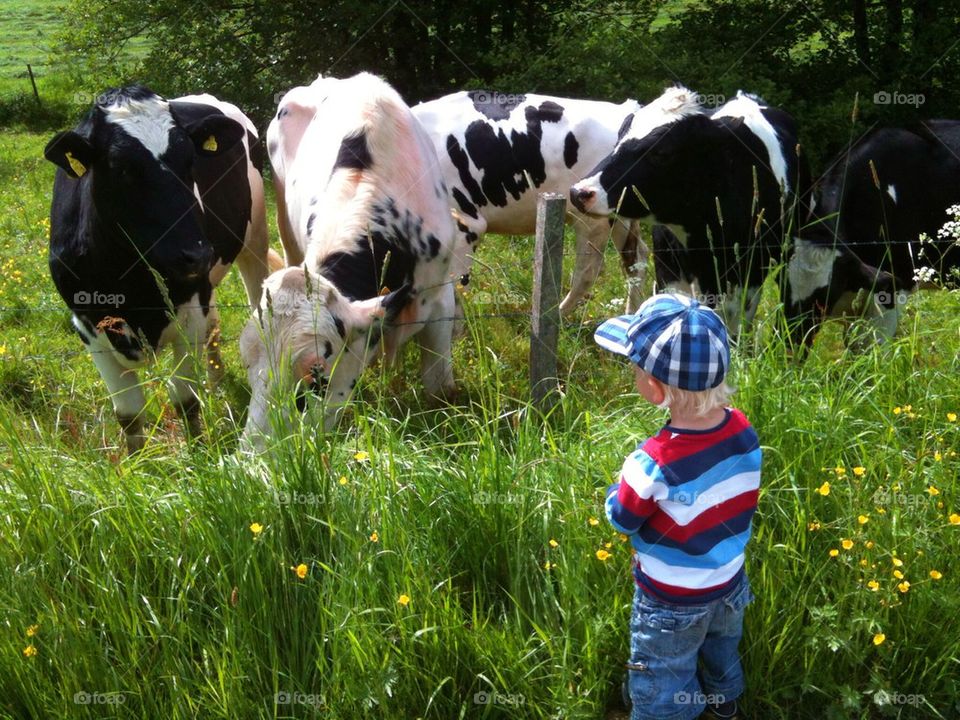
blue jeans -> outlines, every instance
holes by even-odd
[[[744,678],[738,651],[745,607],[753,597],[745,574],[741,583],[723,597],[702,605],[675,605],[656,600],[637,587],[631,620],[631,655],[628,667],[627,689],[632,707],[630,720],[688,720],[698,717],[709,703],[720,703],[736,699],[744,692]]]

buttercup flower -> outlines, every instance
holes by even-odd
[[[942,457],[943,457],[939,450],[934,453],[934,459],[937,463],[938,462],[942,461]]]
[[[861,526],[865,524],[869,521],[869,517],[865,515],[862,514],[858,516],[858,522]]]
[[[401,594],[396,602],[401,606],[405,607],[409,604],[410,600],[411,600],[409,596],[405,594]]]
[[[841,544],[844,550],[850,550],[855,544],[853,540],[849,539],[842,539]]]
[[[911,584],[905,580],[898,584],[897,589],[902,593],[907,593],[909,590]]]
[[[259,535],[262,531],[263,527],[260,523],[254,522],[249,527],[249,529],[252,533],[255,536]]]
[[[348,480],[345,476],[341,476],[338,481],[340,485],[344,486],[348,484]]]
[[[817,521],[812,522],[808,523],[808,530],[811,531],[815,531],[821,529],[821,524]]]
[[[942,577],[942,573],[936,570],[932,570],[929,572],[929,576],[934,580],[940,580]]]
[[[946,416],[948,421],[952,423],[957,421],[957,414],[952,412],[948,412]]]
[[[865,543],[865,547],[868,549],[872,549],[874,546],[874,542],[869,540]]]
[[[953,525],[960,525],[960,514],[954,513],[949,516],[949,522]]]
[[[379,537],[378,533],[375,531],[370,535],[369,540],[372,542],[376,543],[379,541]]]
[[[823,496],[826,496],[830,494],[831,487],[829,482],[824,482],[817,490],[818,493]]]
[[[871,591],[877,592],[880,586],[876,580],[870,580],[867,584],[867,588]]]
[[[588,521],[589,525],[592,526],[596,526],[600,523],[598,519],[594,517],[590,517]]]
[[[558,547],[559,543],[554,539],[550,539],[548,544],[549,544],[551,548],[555,548]]]
[[[846,474],[846,469],[842,466],[838,466],[834,468],[834,473],[838,476],[842,476]]]
[[[596,555],[597,559],[601,561],[606,561],[610,556],[611,558],[611,553],[603,549],[599,549],[601,550],[597,550]]]
[[[876,647],[880,645],[885,641],[886,637],[884,633],[876,633],[873,638],[873,643]]]
[[[369,458],[369,454],[364,451],[359,451],[354,455],[354,459],[358,462],[366,462]]]
[[[839,550],[835,548],[829,549],[829,553],[830,557],[837,557],[839,554]]]
[[[302,563],[294,567],[290,567],[291,571],[295,572],[299,579],[303,579],[307,576],[308,572],[308,566]]]
[[[23,651],[23,655],[28,658],[36,656],[38,652],[34,645],[30,644]]]
[[[892,557],[892,562],[895,567],[900,567],[903,565],[903,561],[897,557]]]
[[[866,471],[865,467],[861,466],[857,466],[851,469],[856,477],[860,477],[864,475]]]
[[[930,485],[927,489],[928,494],[931,496],[935,496],[940,494],[940,493],[939,489],[932,485]]]
[[[904,577],[903,573],[899,570],[895,570],[893,573],[894,577],[898,579],[902,580]]]
[[[26,633],[27,637],[31,637],[35,636],[39,629],[39,626],[36,624],[27,627]]]

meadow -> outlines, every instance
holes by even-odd
[[[539,417],[526,402],[532,238],[487,237],[463,300],[468,322],[453,356],[462,393],[456,405],[431,410],[421,401],[413,351],[399,370],[369,369],[348,418],[334,434],[308,424],[255,457],[236,450],[249,393],[234,341],[247,317],[239,276],[233,273],[219,291],[228,377],[204,394],[205,441],[188,445],[166,405],[167,357],[143,375],[156,425],[144,453],[126,457],[105,389],[75,334],[45,267],[52,166],[41,158],[46,134],[6,132],[0,134],[0,606],[0,718],[34,718],[604,718],[609,716],[626,661],[630,601],[629,546],[604,520],[602,498],[626,454],[663,423],[664,414],[632,393],[630,368],[592,344],[595,324],[620,310],[625,289],[612,252],[594,297],[564,326],[560,346],[563,398],[549,418]],[[748,608],[742,652],[749,683],[744,705],[748,718],[957,718],[960,639],[960,483],[960,382],[960,294],[929,291],[911,298],[897,341],[856,354],[843,351],[840,327],[827,328],[804,364],[789,357],[770,287],[755,330],[734,351],[735,400],[757,428],[765,454],[761,496],[746,564],[757,600]]]

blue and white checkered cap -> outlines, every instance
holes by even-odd
[[[613,318],[603,323],[595,332],[594,339],[602,348],[627,357],[643,370],[667,385],[693,391],[702,391],[719,386],[724,379],[729,363],[729,350],[726,329],[719,315],[690,297],[677,294],[658,294],[643,303],[636,314]]]

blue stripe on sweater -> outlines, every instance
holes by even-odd
[[[649,543],[636,534],[631,538],[634,549],[639,553],[650,556],[667,565],[672,566],[680,570],[684,568],[701,569],[715,569],[727,564],[743,553],[746,544],[750,536],[749,523],[746,529],[715,544],[709,554],[693,555],[665,544]]]

